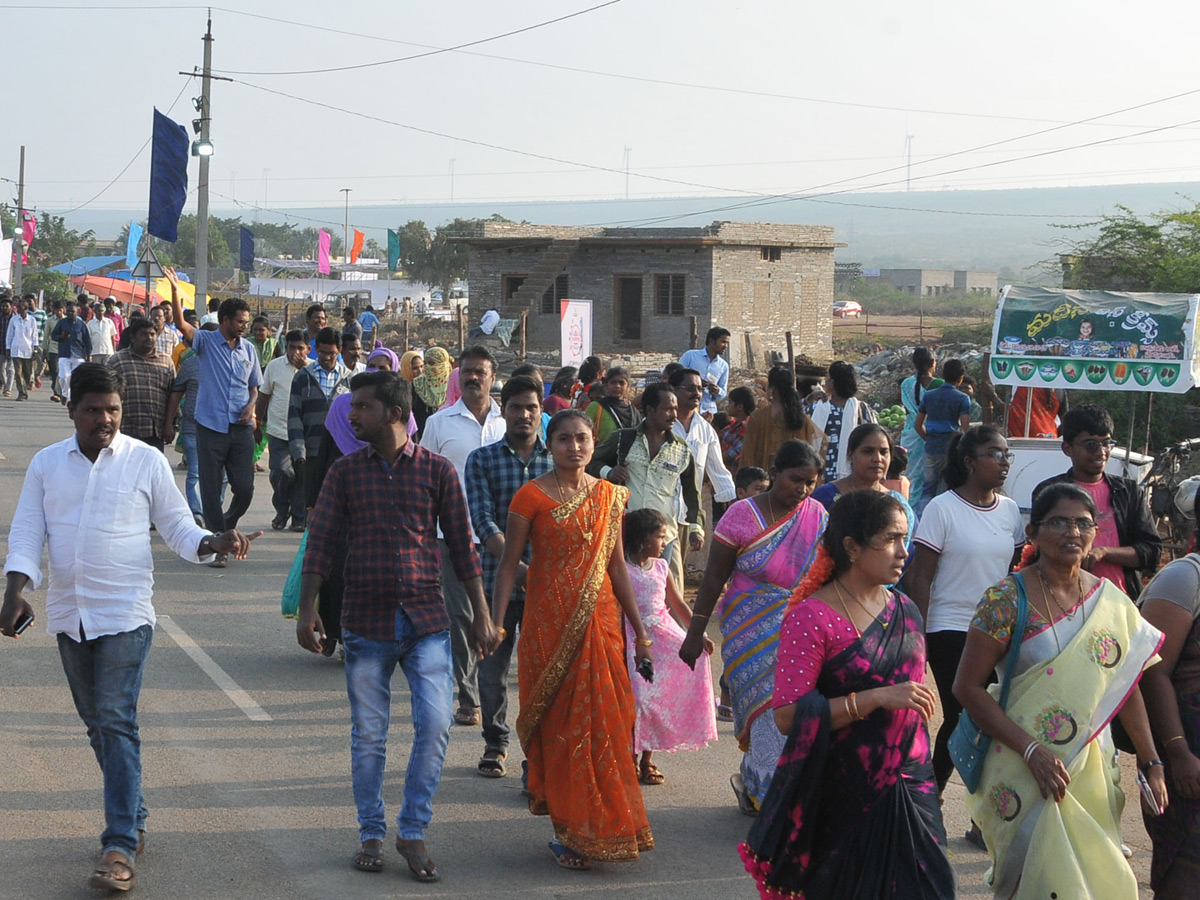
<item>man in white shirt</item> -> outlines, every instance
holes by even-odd
[[[480,325],[471,329],[468,336],[472,338],[492,335],[501,318],[497,310],[490,309],[485,312],[481,318]]]
[[[713,488],[714,503],[728,504],[737,498],[735,483],[724,462],[719,437],[712,425],[699,413],[702,395],[707,392],[699,371],[685,368],[673,372],[668,380],[677,398],[678,414],[672,430],[675,435],[685,440],[695,461],[697,486],[702,489],[706,474]],[[682,591],[685,568],[686,547],[680,544],[681,552],[671,556],[672,574]],[[681,490],[676,496],[676,522],[687,521]]]
[[[288,417],[291,386],[295,377],[308,363],[308,343],[302,330],[292,330],[285,335],[286,355],[271,360],[265,368],[257,399],[255,437],[256,443],[261,441],[264,425],[268,443],[269,463],[269,480],[272,487],[272,503],[276,513],[271,525],[274,530],[281,530],[287,526],[289,517],[302,524],[306,519],[304,483],[297,475],[289,450],[288,435]]]
[[[6,345],[14,366],[18,391],[17,400],[23,401],[28,399],[28,391],[33,382],[33,361],[38,345],[38,324],[36,318],[29,312],[29,300],[21,299],[17,301],[16,312],[9,321],[6,338]]]
[[[116,352],[115,347],[118,339],[116,327],[112,320],[98,312],[87,324],[88,331],[91,338],[92,350],[91,361],[103,364]]]
[[[708,419],[717,411],[717,403],[726,397],[728,392],[729,365],[722,355],[728,348],[730,340],[730,331],[723,327],[715,326],[710,328],[706,336],[705,347],[688,351],[683,354],[679,362],[686,368],[696,369],[704,384],[704,391],[700,404],[700,413]]]
[[[454,466],[465,493],[466,489],[465,473],[467,457],[472,451],[503,438],[506,432],[506,425],[499,406],[489,395],[498,369],[495,357],[486,347],[476,346],[467,349],[459,359],[459,378],[462,395],[453,405],[430,416],[426,423],[419,445],[448,459]],[[473,623],[472,608],[465,588],[457,577],[450,562],[450,554],[439,532],[443,589],[447,610],[451,619],[450,631],[454,673],[458,691],[458,707],[454,720],[461,725],[480,725],[479,695],[475,657],[470,645]]]
[[[103,773],[106,828],[101,836],[103,855],[89,882],[92,888],[128,891],[135,884],[134,856],[143,847],[146,812],[142,790],[137,704],[153,630],[151,524],[179,556],[196,564],[224,551],[245,558],[252,538],[233,530],[214,536],[196,525],[164,456],[152,447],[120,433],[123,383],[119,373],[108,367],[85,362],[72,371],[69,410],[76,434],[37,453],[29,465],[10,532],[5,570],[7,583],[0,615],[0,633],[13,638],[35,611],[23,595],[27,586],[40,587],[43,546],[48,542],[50,578],[46,601],[47,633],[57,635],[58,650],[72,695]],[[104,534],[104,552],[96,554],[95,535]]]

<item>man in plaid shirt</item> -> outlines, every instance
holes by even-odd
[[[438,881],[442,876],[424,846],[425,830],[432,818],[432,800],[440,781],[453,712],[453,685],[448,616],[441,588],[438,531],[439,524],[455,573],[465,587],[474,610],[473,643],[477,654],[491,648],[497,635],[486,606],[478,558],[473,547],[466,500],[452,463],[410,441],[406,429],[411,406],[410,385],[395,372],[375,371],[354,376],[349,420],[356,437],[369,445],[332,463],[309,520],[297,625],[298,643],[319,654],[325,629],[314,606],[321,584],[330,575],[337,535],[345,530],[349,541],[341,622],[351,717],[351,772],[362,846],[351,862],[361,871],[380,871],[387,825],[382,792],[391,701],[390,681],[397,664],[403,669],[411,690],[414,736],[405,781],[396,845],[416,881]]]
[[[482,555],[484,588],[490,604],[500,559],[504,551],[508,509],[514,495],[527,482],[551,471],[554,467],[551,455],[539,435],[542,411],[541,391],[538,383],[528,376],[512,376],[501,391],[501,407],[506,426],[505,438],[470,452],[466,460],[465,477],[471,518],[478,540],[486,550]],[[506,721],[508,672],[513,648],[524,607],[524,576],[531,558],[531,549],[527,544],[518,568],[518,581],[505,614],[503,638],[498,648],[478,666],[478,679],[485,751],[478,764],[477,771],[486,778],[505,776],[510,731]]]

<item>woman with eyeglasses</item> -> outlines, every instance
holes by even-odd
[[[920,615],[911,600],[889,586],[898,581],[906,560],[906,518],[899,502],[890,494],[862,489],[842,495],[833,506],[816,559],[790,597],[780,634],[773,700],[774,724],[788,737],[761,810],[740,853],[763,898],[803,897],[812,900],[878,900],[883,898],[937,900],[955,897],[954,876],[945,851],[946,838],[931,766],[927,723],[936,708],[933,690],[925,683],[926,655]]]
[[[1017,502],[999,493],[1009,473],[1012,457],[1002,432],[990,426],[977,426],[950,438],[944,477],[950,489],[930,501],[915,533],[913,558],[905,578],[905,588],[924,618],[929,663],[943,708],[943,721],[936,737],[933,762],[939,793],[944,790],[953,768],[947,744],[962,710],[951,690],[979,597],[992,585],[1000,581],[1018,561],[1025,541],[1024,525]],[[981,845],[977,828],[973,828],[967,839]]]
[[[1143,669],[1154,663],[1163,638],[1119,588],[1082,567],[1097,529],[1097,506],[1087,492],[1072,484],[1056,484],[1044,489],[1034,502],[1026,534],[1036,551],[1030,564],[987,590],[974,613],[954,685],[954,695],[982,732],[992,737],[975,792],[967,794],[966,808],[983,833],[993,863],[985,882],[1000,897],[1048,897],[1136,900],[1138,881],[1120,849],[1120,815],[1125,802],[1108,723],[1117,716],[1134,743],[1145,792],[1161,811],[1168,803],[1163,766],[1157,755],[1139,685]],[[1005,710],[998,705],[999,685],[987,686],[994,670],[1002,678],[1022,605],[1026,613]]]

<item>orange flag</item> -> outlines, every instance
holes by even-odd
[[[365,237],[364,233],[356,229],[354,232],[354,236],[350,254],[350,261],[352,264],[357,263],[363,249]]]

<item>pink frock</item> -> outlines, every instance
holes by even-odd
[[[634,738],[634,752],[696,750],[717,739],[717,732],[711,673],[707,654],[702,654],[693,671],[677,655],[686,635],[667,608],[665,595],[668,564],[664,559],[653,558],[644,569],[627,561],[627,566],[642,619],[649,639],[653,641],[651,650],[654,667],[654,682],[648,682],[635,672],[635,638],[632,628],[626,622],[627,658],[637,711]]]

